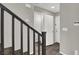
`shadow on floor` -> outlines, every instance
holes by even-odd
[[[50,45],[46,47],[46,54],[49,55],[63,55],[59,53],[59,47],[60,47],[59,43],[55,43],[52,45]]]

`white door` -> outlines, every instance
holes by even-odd
[[[47,33],[46,34],[46,45],[50,45],[54,43],[53,36],[53,16],[49,15],[45,15],[44,18],[45,25],[45,29]]]
[[[56,16],[55,19],[55,25],[56,23],[55,30],[55,42],[61,43],[60,42],[60,16]]]

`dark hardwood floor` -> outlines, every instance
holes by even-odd
[[[60,47],[59,43],[54,43],[53,45],[47,46],[46,50],[46,54],[49,55],[63,55],[59,53],[59,45]]]
[[[55,43],[52,45],[50,45],[46,47],[46,55],[63,55],[59,53],[59,43]],[[11,54],[12,52],[11,53],[12,49],[10,48],[5,48],[4,54],[7,55],[13,55]],[[36,42],[36,46],[35,50],[36,48],[36,53],[34,54],[38,55],[38,44]],[[15,51],[15,55],[20,55],[20,50],[16,50],[18,51]],[[40,44],[40,55],[42,55],[42,48]],[[25,52],[24,55],[27,55],[27,52]],[[1,44],[0,46],[0,52],[1,50]],[[32,55],[32,54],[31,53],[31,55]]]
[[[46,55],[61,55],[63,54],[59,53],[59,49],[60,45],[59,43],[55,43],[46,47]],[[38,44],[36,44],[36,56],[38,53]],[[42,47],[40,45],[40,51],[41,49],[40,53],[42,54],[42,48],[41,50]]]

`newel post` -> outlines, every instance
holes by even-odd
[[[46,32],[42,32],[42,55],[46,55]]]
[[[0,13],[1,17],[1,22],[0,20],[1,24],[1,54],[4,55],[4,10],[5,9],[1,8],[1,15]]]

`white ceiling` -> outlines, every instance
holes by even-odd
[[[58,3],[34,3],[32,4],[38,7],[42,8],[55,13],[58,12],[60,12],[60,4]],[[56,8],[51,8],[53,6]]]

